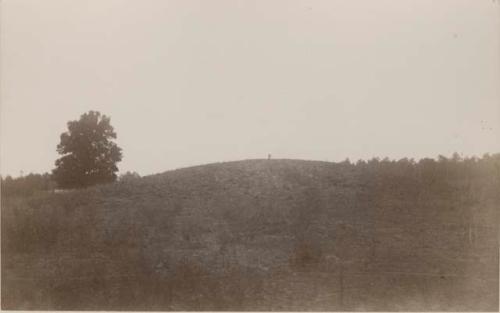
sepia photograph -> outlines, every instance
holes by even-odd
[[[500,0],[0,0],[0,103],[1,311],[187,311],[484,312],[499,311],[500,115]]]

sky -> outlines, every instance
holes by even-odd
[[[51,171],[58,156],[55,148],[67,122],[90,110],[96,110],[110,117],[118,137],[116,142],[123,150],[123,161],[119,164],[120,172],[133,171],[145,175],[198,164],[267,157],[335,161],[388,157],[392,159],[448,156],[455,152],[468,156],[500,152],[500,0],[368,0],[364,1],[304,0],[200,0],[156,1],[96,0],[78,1],[56,0],[2,0],[0,10],[0,173],[14,175]]]

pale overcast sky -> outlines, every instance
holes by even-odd
[[[376,156],[393,158],[450,155],[455,151],[467,155],[500,152],[500,6],[497,0],[399,0],[387,1],[211,0],[147,1],[101,0],[79,1],[55,0],[3,0],[1,6],[1,173],[17,176],[21,172],[50,172],[58,155],[55,150],[67,122],[92,109],[109,115],[118,135],[117,143],[123,148],[124,160],[119,164],[120,172],[132,170],[144,175],[186,166],[232,160],[272,157],[339,161],[348,157],[352,160]]]

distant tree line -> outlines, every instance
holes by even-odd
[[[367,175],[372,174],[387,174],[390,176],[382,175],[386,178],[391,176],[410,179],[417,180],[421,183],[434,183],[440,181],[445,181],[451,179],[472,179],[477,177],[495,175],[500,179],[500,153],[494,154],[484,154],[481,158],[475,157],[461,157],[458,153],[454,153],[450,159],[441,155],[436,159],[428,158],[424,158],[417,161],[413,159],[404,158],[399,160],[394,160],[374,158],[368,161],[361,160],[351,166],[364,168]]]
[[[38,192],[44,192],[54,190],[56,186],[56,184],[52,179],[51,175],[47,173],[41,174],[34,174],[30,173],[29,175],[13,178],[11,176],[1,177],[1,192],[2,196],[19,196],[24,197],[31,196]]]
[[[52,175],[48,173],[40,174],[36,174],[30,173],[29,175],[13,178],[10,176],[0,177],[1,183],[1,195],[5,197],[28,197],[41,192],[53,192],[57,190],[58,186]],[[131,182],[141,177],[138,173],[129,171],[117,177],[119,182]]]

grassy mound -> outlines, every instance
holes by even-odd
[[[329,310],[498,310],[498,225],[499,191],[498,160],[462,162],[397,162],[383,161],[355,164],[292,160],[247,160],[186,168],[129,181],[58,194],[41,193],[28,197],[2,197],[2,309],[143,310]]]

